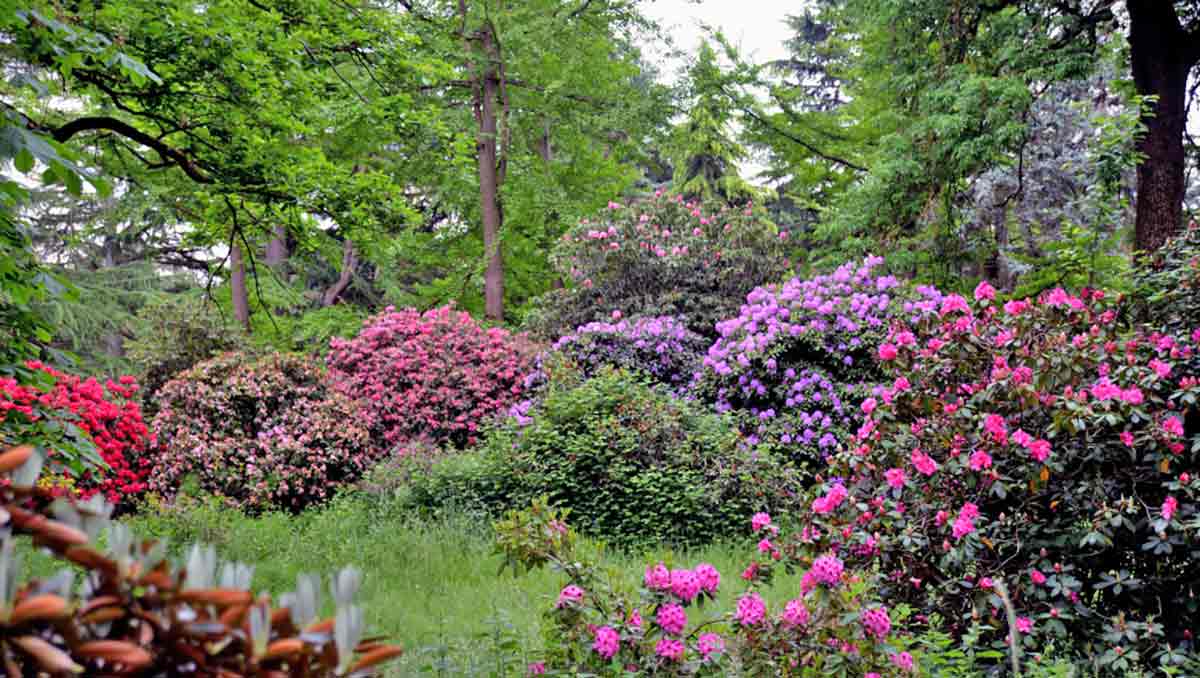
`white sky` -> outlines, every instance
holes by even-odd
[[[789,32],[783,22],[787,14],[801,14],[806,3],[802,0],[653,0],[644,8],[648,16],[661,22],[670,32],[678,48],[693,54],[704,34],[700,24],[706,24],[723,32],[743,53],[748,60],[759,63],[786,56],[783,41],[789,37]],[[664,76],[669,77],[675,75],[665,68]]]

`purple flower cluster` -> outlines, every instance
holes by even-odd
[[[608,365],[638,371],[669,387],[677,393],[685,391],[693,379],[708,343],[704,338],[689,330],[683,322],[670,316],[618,320],[618,322],[593,322],[580,326],[572,333],[559,338],[554,345],[554,349],[570,359],[586,375],[591,375],[601,366]]]

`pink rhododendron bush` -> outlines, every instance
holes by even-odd
[[[200,487],[252,511],[273,508],[297,510],[332,497],[339,484],[355,481],[378,459],[378,448],[372,445],[358,402],[332,389],[323,370],[304,355],[274,354],[258,357],[233,351],[203,362],[178,375],[160,390],[159,412],[151,424],[159,442],[149,483],[151,490],[170,496],[187,476],[195,477]]]
[[[936,613],[956,635],[980,628],[999,647],[1012,632],[1030,647],[1063,643],[1103,672],[1119,673],[1135,665],[1181,666],[1194,650],[1194,634],[1200,622],[1198,551],[1197,401],[1200,381],[1180,368],[1196,353],[1200,332],[1177,336],[1123,328],[1120,305],[1099,292],[1084,291],[1078,298],[1056,288],[1037,299],[996,303],[994,290],[982,283],[973,302],[952,295],[914,329],[898,323],[877,350],[889,378],[862,406],[863,420],[855,436],[830,461],[803,530],[793,540],[809,554],[833,554],[851,567],[876,570],[888,605],[910,604],[921,620]],[[1016,610],[1010,624],[997,593],[1004,586]]]
[[[379,442],[395,447],[415,438],[460,447],[476,443],[481,428],[492,415],[503,412],[521,398],[525,377],[533,366],[534,350],[522,335],[514,335],[502,328],[483,328],[467,313],[446,306],[421,313],[413,309],[397,310],[390,307],[365,321],[362,331],[353,339],[333,339],[327,359],[332,381],[341,394],[363,401],[363,420]]]
[[[750,445],[768,445],[787,457],[802,463],[818,462],[834,452],[852,433],[869,386],[883,379],[876,353],[891,326],[911,324],[937,310],[942,295],[930,287],[912,287],[878,270],[884,260],[869,256],[862,261],[846,263],[833,272],[757,288],[749,294],[738,315],[716,324],[720,335],[703,360],[699,393],[721,412],[730,412],[737,420]]]
[[[782,277],[791,267],[788,257],[788,233],[771,224],[762,208],[738,207],[689,201],[660,191],[652,197],[627,204],[611,203],[597,218],[585,219],[561,237],[551,258],[568,286],[543,296],[526,324],[537,334],[551,341],[585,324],[649,316],[671,316],[683,322],[688,330],[711,340],[716,322],[736,314],[747,293],[756,286]]]

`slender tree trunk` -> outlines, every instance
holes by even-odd
[[[251,331],[246,274],[242,251],[240,245],[232,242],[230,254],[231,278],[231,292],[234,317],[247,332]]]
[[[496,107],[500,91],[500,81],[495,59],[497,46],[490,27],[484,27],[479,34],[484,62],[479,72],[480,83],[477,92],[476,110],[478,127],[477,149],[484,251],[486,260],[485,279],[485,313],[488,318],[497,321],[503,321],[503,266],[500,239],[503,217],[500,195],[500,174],[498,168],[498,117]]]
[[[1181,26],[1173,3],[1167,0],[1129,0],[1127,5],[1131,21],[1129,38],[1134,82],[1139,94],[1156,96],[1157,100],[1143,119],[1147,131],[1137,146],[1143,158],[1137,168],[1135,248],[1144,251],[1154,251],[1178,231],[1183,221],[1182,206],[1185,196],[1185,153],[1183,136],[1186,124],[1185,109],[1189,71],[1200,59],[1200,34],[1190,34]]]
[[[286,262],[288,258],[287,239],[287,235],[286,226],[279,224],[273,228],[272,236],[267,245],[265,256],[265,261],[268,266],[275,269],[281,268]]]
[[[338,279],[324,294],[322,300],[322,306],[326,307],[334,305],[351,283],[358,262],[352,241],[348,237],[344,240],[342,269]]]

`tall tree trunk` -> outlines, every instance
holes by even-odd
[[[500,175],[498,167],[498,119],[496,107],[500,92],[500,81],[496,58],[498,49],[490,26],[485,26],[478,34],[484,61],[479,72],[480,83],[477,89],[476,113],[478,125],[477,149],[484,251],[486,260],[485,279],[485,315],[495,321],[503,321],[503,264],[500,243],[500,234],[503,223],[503,216],[500,198]]]
[[[326,290],[322,298],[322,306],[326,307],[334,305],[347,288],[352,280],[358,262],[352,241],[348,237],[344,240],[342,269],[337,280],[331,287]]]
[[[1181,25],[1173,3],[1168,0],[1129,0],[1127,5],[1131,21],[1129,37],[1134,82],[1139,94],[1156,96],[1157,100],[1143,120],[1147,131],[1137,146],[1143,157],[1137,169],[1135,248],[1147,252],[1155,250],[1178,231],[1182,223],[1182,206],[1185,196],[1185,154],[1183,138],[1186,124],[1185,114],[1188,73],[1200,58],[1200,35],[1195,31],[1189,34]]]
[[[251,331],[245,268],[241,246],[235,243],[231,243],[230,257],[231,275],[231,292],[234,317],[247,332]]]
[[[271,239],[268,242],[265,255],[265,261],[267,265],[274,269],[282,267],[286,262],[288,257],[287,240],[287,231],[285,225],[279,224],[274,226]]]

